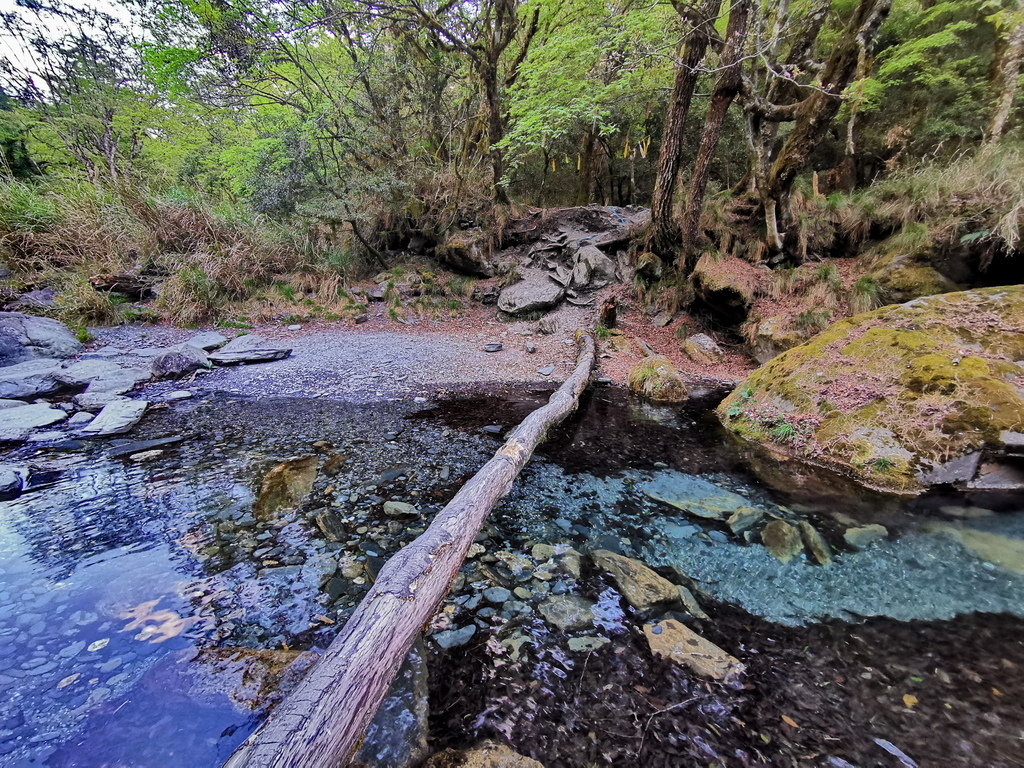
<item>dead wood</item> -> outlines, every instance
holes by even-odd
[[[482,524],[495,504],[510,491],[512,484],[550,428],[563,420],[577,407],[580,394],[587,387],[596,356],[593,336],[581,333],[582,347],[575,370],[543,407],[534,411],[512,431],[504,445],[438,514],[426,531],[384,564],[376,582],[316,666],[255,733],[246,740],[225,763],[225,768],[260,767],[287,768],[324,768],[347,765],[409,649],[441,604]]]

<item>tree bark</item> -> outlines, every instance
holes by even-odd
[[[678,230],[673,220],[673,203],[680,163],[686,120],[699,74],[698,68],[705,55],[709,43],[714,21],[719,12],[722,0],[704,0],[697,10],[697,17],[691,19],[692,30],[682,49],[681,57],[676,69],[673,88],[667,111],[660,150],[655,184],[652,196],[650,229],[647,247],[658,255],[669,255],[673,250],[678,238]]]
[[[683,251],[683,270],[687,271],[693,260],[710,167],[721,135],[727,111],[740,90],[742,83],[741,63],[751,5],[751,0],[736,0],[730,12],[725,43],[721,55],[721,71],[713,90],[700,146],[693,170],[681,227],[681,239]]]
[[[1019,2],[1014,25],[1007,36],[1005,48],[999,62],[997,77],[998,90],[995,109],[985,141],[986,145],[995,144],[1005,135],[1017,90],[1017,85],[1024,53],[1024,23],[1022,3]]]
[[[473,540],[493,506],[510,491],[511,485],[549,429],[569,416],[588,383],[595,357],[594,339],[585,333],[576,369],[544,406],[531,413],[510,435],[500,450],[451,500],[421,536],[400,551],[381,570],[376,582],[327,651],[295,691],[276,707],[266,722],[233,753],[224,768],[258,767],[263,768],[330,768],[347,765],[409,649],[446,596]]]

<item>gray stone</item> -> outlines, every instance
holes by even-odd
[[[302,326],[299,324],[295,324],[287,326],[287,330],[292,331],[298,331],[302,329]]]
[[[87,359],[75,363],[66,368],[61,369],[56,375],[57,380],[69,387],[79,388],[88,386],[93,380],[119,373],[123,369],[115,362],[104,359]]]
[[[651,481],[642,485],[639,489],[649,497],[676,507],[703,518],[720,520],[744,507],[749,507],[749,502],[741,496],[725,490],[706,480],[678,472],[663,472]]]
[[[67,422],[68,426],[73,427],[79,427],[89,423],[93,420],[94,416],[88,412],[80,411],[70,417]]]
[[[558,326],[556,319],[553,317],[545,317],[539,320],[537,326],[537,333],[541,335],[551,335],[557,332]]]
[[[594,603],[576,595],[557,595],[546,598],[539,606],[539,611],[548,622],[563,631],[572,631],[584,629],[593,626],[594,619],[593,610]]]
[[[558,304],[565,296],[565,289],[546,275],[536,273],[531,275],[522,281],[504,289],[499,296],[498,303],[499,309],[510,314],[523,314],[551,308]]]
[[[24,467],[18,465],[6,464],[0,464],[0,500],[7,500],[15,498],[21,494],[28,476],[28,470]]]
[[[220,349],[209,356],[210,361],[217,365],[231,365],[281,360],[291,355],[291,348],[283,347],[254,334],[247,334],[234,339]]]
[[[511,597],[511,593],[508,589],[501,587],[493,587],[486,589],[483,593],[484,597],[488,602],[498,604],[508,601]]]
[[[87,411],[99,411],[111,403],[126,399],[115,393],[95,392],[86,392],[75,396],[72,401],[81,409]]]
[[[873,524],[868,526],[849,528],[844,534],[844,540],[851,547],[855,549],[863,549],[876,541],[886,538],[888,535],[888,531],[883,525]]]
[[[99,437],[126,433],[134,427],[141,419],[148,405],[148,401],[138,400],[120,399],[112,402],[103,408],[93,421],[82,429],[84,435]]]
[[[138,384],[150,380],[150,372],[148,368],[132,367],[126,367],[102,375],[92,380],[86,389],[86,393],[94,395],[104,394],[109,395],[120,395],[130,391]]]
[[[0,368],[0,398],[10,399],[23,398],[30,398],[52,394],[62,389],[64,385],[56,377],[61,368],[59,362],[43,359],[25,361],[24,362]]]
[[[569,649],[574,652],[591,651],[596,650],[611,642],[607,637],[577,637],[571,638],[568,642]]]
[[[164,401],[180,401],[190,399],[194,396],[192,392],[187,390],[177,390],[166,394],[163,398]]]
[[[538,369],[537,373],[544,376],[548,376],[552,374],[555,369],[555,365],[550,365],[543,368]]]
[[[961,482],[968,482],[974,478],[979,466],[981,455],[980,450],[953,459],[920,474],[921,482],[927,484],[947,484]]]
[[[25,405],[25,402],[21,400],[11,399],[0,399],[0,410],[17,407],[21,407]]]
[[[41,403],[0,411],[0,440],[12,441],[23,440],[33,429],[57,423],[66,419],[67,415],[63,410],[52,408],[49,404]]]
[[[476,631],[476,627],[473,623],[464,627],[458,629],[448,630],[436,633],[433,636],[434,641],[443,648],[448,649],[464,645],[470,641]]]
[[[577,264],[584,264],[589,274],[589,288],[595,290],[605,287],[616,280],[616,263],[596,246],[587,245],[580,248],[577,253]]]
[[[525,352],[532,354],[537,351],[536,345],[532,342],[527,342],[525,346]]]
[[[832,552],[831,548],[818,531],[808,521],[800,521],[799,527],[803,541],[808,550],[819,564],[824,565],[829,565],[832,561]]]
[[[221,334],[215,331],[206,331],[198,334],[187,341],[186,344],[208,352],[225,344],[229,340]]]
[[[173,378],[177,379],[201,369],[212,367],[210,361],[203,349],[187,344],[183,344],[172,348],[153,358],[151,365],[151,373],[153,377],[158,379]]]
[[[386,515],[393,517],[415,517],[419,516],[419,510],[414,506],[405,502],[391,501],[386,501],[383,506],[383,510]]]
[[[503,344],[499,342],[491,343],[484,346],[484,351],[489,353],[500,352],[503,348]]]
[[[0,312],[0,366],[10,366],[37,358],[64,359],[75,355],[82,351],[83,346],[66,326],[56,320],[13,312]]]

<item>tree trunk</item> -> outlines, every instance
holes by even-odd
[[[320,660],[294,692],[278,705],[266,722],[235,751],[224,768],[326,768],[347,765],[413,642],[441,604],[477,533],[493,506],[510,491],[511,485],[549,429],[566,418],[575,408],[588,382],[595,359],[595,345],[592,336],[586,334],[575,371],[550,398],[549,403],[531,413],[511,434],[493,458],[461,489],[423,534],[387,562],[370,591]]]
[[[671,254],[678,237],[678,231],[673,220],[673,203],[680,163],[686,120],[699,74],[698,67],[703,59],[710,40],[710,28],[718,14],[722,0],[704,0],[697,10],[698,17],[692,20],[692,30],[682,49],[681,57],[676,69],[673,89],[667,111],[659,155],[656,179],[651,202],[651,219],[647,247],[659,255]]]
[[[693,170],[681,228],[681,238],[684,262],[681,266],[686,270],[693,260],[710,167],[719,141],[727,112],[742,85],[741,58],[747,32],[747,26],[752,0],[737,0],[731,9],[725,43],[721,56],[721,71],[713,90],[700,146]]]
[[[484,88],[488,111],[488,140],[493,180],[493,193],[494,201],[499,204],[508,204],[509,200],[503,179],[504,172],[502,152],[498,146],[504,135],[504,127],[501,112],[497,67],[489,65],[482,67],[481,76],[484,82]]]
[[[1018,10],[1015,16],[1015,22],[1006,39],[1006,46],[1000,59],[996,81],[998,88],[995,111],[991,121],[985,143],[990,145],[998,142],[1006,132],[1010,114],[1016,94],[1018,80],[1024,55],[1024,18],[1022,18],[1022,3],[1018,3]]]

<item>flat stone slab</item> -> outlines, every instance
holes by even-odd
[[[209,356],[210,361],[217,365],[232,365],[273,361],[287,358],[292,352],[291,348],[282,347],[255,334],[248,334],[236,338],[229,342],[223,347]]]
[[[221,346],[227,343],[228,339],[221,334],[215,331],[208,331],[197,334],[185,343],[208,352]]]
[[[47,395],[58,391],[64,386],[56,377],[61,368],[60,363],[52,360],[39,359],[0,368],[0,398],[8,399],[29,398]]]
[[[3,409],[0,413],[0,440],[12,441],[23,440],[35,429],[64,421],[67,417],[67,413],[44,403],[44,404],[24,405],[19,408]]]
[[[651,481],[640,486],[640,490],[649,497],[703,518],[720,520],[728,517],[741,508],[750,506],[750,502],[741,496],[721,488],[709,481],[679,472],[666,472],[658,476]]]
[[[551,308],[558,304],[565,296],[565,288],[545,274],[536,274],[503,290],[498,298],[498,308],[510,314],[522,314]]]
[[[119,399],[105,406],[99,413],[96,418],[82,429],[82,434],[97,437],[120,434],[127,432],[139,422],[149,404],[147,401],[139,400]]]
[[[80,353],[83,347],[73,333],[63,324],[53,319],[14,312],[0,312],[0,366],[9,366],[37,358],[64,359]]]

